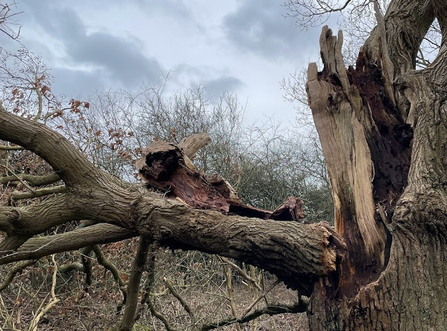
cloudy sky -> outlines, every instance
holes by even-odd
[[[97,90],[122,88],[129,91],[135,91],[143,84],[154,84],[170,72],[168,84],[172,90],[202,84],[211,98],[229,90],[237,94],[241,103],[246,104],[246,122],[263,121],[270,117],[286,125],[294,121],[295,112],[292,104],[284,101],[280,81],[295,71],[307,67],[307,63],[318,59],[318,40],[321,27],[301,32],[292,19],[285,19],[286,9],[282,6],[283,0],[129,0],[125,1],[99,0],[56,1],[52,0],[16,0],[19,11],[24,12],[15,18],[22,25],[20,41],[31,51],[43,57],[55,79],[52,92],[65,94],[69,97],[85,97]],[[0,41],[2,47],[12,49],[15,43],[2,35]]]

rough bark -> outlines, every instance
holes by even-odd
[[[360,51],[355,68],[345,68],[341,54],[342,34],[335,38],[328,28],[324,28],[320,40],[324,69],[318,73],[315,64],[309,65],[307,86],[309,101],[325,155],[334,198],[336,231],[344,237],[349,253],[341,268],[341,277],[331,281],[340,284],[334,288],[322,282],[317,283],[313,293],[309,314],[311,330],[439,330],[447,328],[447,286],[444,275],[447,270],[446,258],[447,216],[446,204],[447,162],[446,156],[447,130],[446,86],[447,50],[444,44],[432,65],[423,70],[415,71],[415,56],[422,39],[435,16],[442,22],[443,37],[446,33],[447,5],[441,1],[396,1],[392,2],[386,14]]]
[[[32,259],[57,252],[125,239],[137,235],[165,246],[183,249],[196,249],[238,259],[259,266],[276,274],[290,286],[298,289],[305,294],[310,294],[314,283],[319,277],[337,272],[340,262],[343,258],[345,245],[339,236],[325,223],[309,225],[293,222],[284,222],[226,215],[215,211],[195,209],[178,200],[170,200],[139,185],[129,184],[97,169],[81,154],[61,136],[42,125],[18,117],[0,108],[0,139],[17,143],[35,152],[50,164],[66,185],[65,192],[46,199],[37,204],[21,207],[0,207],[0,231],[7,232],[7,238],[0,243],[0,264],[26,259]],[[33,237],[44,232],[53,226],[81,218],[97,224],[53,236]],[[163,165],[157,168],[162,177],[170,166]],[[161,165],[159,157],[154,163]],[[174,147],[174,155],[180,149]],[[173,155],[168,154],[167,160]]]

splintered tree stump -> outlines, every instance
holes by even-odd
[[[202,133],[185,138],[177,145],[163,141],[157,141],[144,148],[142,157],[136,163],[136,167],[149,186],[164,192],[168,196],[179,198],[188,205],[194,208],[214,210],[226,214],[234,214],[242,216],[287,221],[297,221],[305,217],[302,209],[303,201],[295,197],[290,197],[281,207],[274,211],[264,210],[243,204],[237,194],[236,190],[225,179],[218,175],[207,175],[198,172],[191,161],[197,151],[210,142],[209,134]]]

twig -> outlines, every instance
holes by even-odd
[[[308,300],[301,300],[293,305],[289,305],[271,304],[261,309],[256,310],[251,314],[239,319],[231,318],[217,322],[212,323],[202,326],[201,331],[206,331],[233,324],[240,323],[240,324],[249,322],[265,314],[272,316],[274,315],[288,313],[297,313],[306,312],[308,305]]]
[[[273,284],[273,285],[262,294],[256,299],[253,302],[245,311],[242,315],[241,319],[242,318],[244,318],[252,309],[257,303],[261,300],[274,288],[282,281],[278,280]]]
[[[20,14],[23,12],[10,13],[11,9],[11,5],[13,5],[17,5],[15,1],[13,1],[12,4],[10,5],[6,4],[0,4],[0,32],[4,33],[5,34],[10,38],[14,40],[18,38],[20,34],[21,28],[22,27],[19,27],[17,32],[15,33],[9,26],[9,22],[11,18],[12,17]]]
[[[55,295],[55,289],[57,281],[57,273],[58,269],[57,264],[55,260],[54,255],[52,255],[52,260],[54,265],[54,269],[52,278],[51,295],[51,299],[49,303],[35,316],[31,322],[29,328],[28,326],[28,331],[37,331],[37,327],[41,318],[56,304],[60,301]]]
[[[17,264],[10,270],[6,276],[4,281],[3,282],[0,286],[0,292],[6,288],[12,281],[16,275],[17,273],[21,273],[25,268],[36,263],[38,261],[36,260],[26,260],[28,261],[24,261]]]
[[[34,192],[34,190],[25,182],[16,174],[14,172],[9,166],[3,165],[2,167],[4,168],[11,173],[12,173],[12,177],[16,178],[16,180],[20,181],[24,186],[32,192]]]
[[[176,329],[172,327],[166,318],[160,313],[156,310],[154,305],[150,299],[147,302],[148,305],[152,315],[158,319],[164,324],[167,331],[176,331]]]
[[[233,297],[232,278],[231,268],[227,265],[225,268],[226,281],[227,293],[230,306],[232,312],[233,318],[237,319],[236,307],[235,306]],[[238,331],[241,331],[241,326],[240,328],[239,322],[236,326],[236,327]]]
[[[242,269],[234,263],[228,259],[224,257],[218,256],[219,259],[224,262],[230,266],[240,274],[244,279],[253,284],[253,286],[255,286],[257,290],[262,291],[262,289],[255,279],[250,276]]]
[[[0,150],[14,151],[19,150],[23,150],[25,149],[21,146],[14,146],[4,145],[0,145]]]
[[[189,315],[194,326],[196,325],[196,320],[195,316],[193,312],[187,303],[174,288],[170,282],[168,281],[166,277],[163,277],[163,281],[173,296],[180,302],[182,306]]]

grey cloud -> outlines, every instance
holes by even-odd
[[[183,0],[126,0],[125,3],[131,3],[139,6],[141,10],[149,14],[157,15],[161,13],[168,16],[176,17],[182,19],[191,19],[193,16],[191,11],[189,7],[185,4]],[[89,0],[78,0],[78,2],[81,2],[88,7],[94,6],[101,8],[101,7],[114,5],[119,6],[123,6],[123,0],[97,0],[93,1]]]
[[[164,71],[159,62],[154,58],[147,58],[140,50],[136,42],[104,33],[94,33],[88,34],[85,25],[76,12],[68,8],[62,8],[58,2],[42,0],[44,1],[24,0],[26,11],[35,16],[36,20],[45,29],[47,33],[56,38],[64,44],[67,56],[65,60],[74,66],[85,65],[93,66],[97,70],[101,70],[112,81],[108,83],[114,85],[118,83],[122,87],[129,89],[135,88],[144,81],[149,83],[157,81]]]
[[[70,56],[77,63],[91,64],[105,68],[110,75],[112,79],[117,79],[126,87],[132,87],[144,81],[151,82],[156,82],[163,71],[158,61],[153,58],[148,58],[143,55],[134,44],[126,40],[102,33],[94,33],[78,40],[69,42]]]
[[[202,66],[193,66],[183,63],[174,68],[170,80],[172,79],[176,85],[184,85],[192,87],[199,85],[204,87],[207,95],[210,97],[217,97],[226,92],[233,92],[246,86],[246,85],[243,81],[236,77],[229,75],[227,69],[218,69],[214,67]]]
[[[227,76],[225,75],[210,81],[205,82],[204,85],[206,92],[210,97],[217,97],[221,95],[226,92],[233,92],[240,88],[246,86],[241,80],[237,78],[232,76]]]
[[[228,39],[238,47],[243,50],[254,52],[268,58],[275,58],[279,57],[288,58],[299,58],[301,54],[313,52],[317,49],[320,28],[314,29],[310,29],[304,33],[299,30],[292,19],[285,19],[286,8],[282,6],[282,1],[260,0],[248,0],[242,2],[237,10],[224,18],[223,25]]]
[[[184,19],[192,19],[192,15],[191,10],[187,7],[183,1],[175,0],[162,0],[164,1],[156,0],[135,0],[141,4],[143,9],[149,9],[152,11],[161,11],[165,14],[170,15],[168,16],[173,16]]]
[[[53,87],[53,93],[56,95],[65,95],[71,98],[81,98],[89,95],[93,93],[97,90],[101,90],[105,87],[103,82],[95,71],[91,72],[82,71],[78,70],[72,70],[64,68],[54,68],[52,71],[52,75],[54,76],[56,84]]]
[[[33,0],[21,0],[19,5],[21,10],[23,10],[24,25],[24,29],[31,29],[34,24],[39,25],[51,35],[60,38],[68,37],[78,39],[85,35],[85,28],[82,21],[72,9],[65,9],[57,2],[46,0],[37,1]]]

